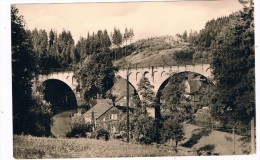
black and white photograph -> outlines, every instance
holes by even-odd
[[[8,6],[10,33],[10,56],[10,80],[10,106],[3,106],[10,109],[11,146],[10,150],[13,159],[119,158],[142,158],[146,157],[161,158],[189,159],[205,156],[205,158],[230,156],[256,159],[258,147],[257,125],[256,106],[256,75],[255,10],[255,0],[182,0],[180,1],[110,1],[30,2],[19,3],[18,1],[10,2]],[[0,116],[4,117],[4,109],[0,108]],[[1,126],[5,121],[1,118]],[[6,132],[1,128],[0,132]]]

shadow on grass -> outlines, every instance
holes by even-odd
[[[184,147],[190,148],[194,146],[203,136],[209,136],[209,135],[211,131],[210,129],[206,128],[200,128],[199,130],[197,129],[196,133],[193,133],[189,140],[183,144],[181,145]]]
[[[247,136],[245,136],[240,138],[237,140],[241,142],[241,143],[240,147],[244,148],[242,149],[242,153],[247,155],[251,153],[251,145],[249,148],[248,145],[251,141],[251,137]]]
[[[214,155],[213,150],[214,152],[215,146],[216,145],[210,145],[208,144],[204,146],[199,148],[197,151],[197,153],[199,156],[204,155]]]

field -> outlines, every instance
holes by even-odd
[[[38,159],[39,158],[83,158],[91,157],[89,158],[100,157],[146,157],[169,156],[191,156],[198,155],[198,150],[202,150],[205,155],[208,151],[222,155],[233,155],[233,145],[232,134],[218,131],[208,132],[194,125],[186,124],[184,129],[186,140],[181,143],[178,147],[178,151],[177,153],[171,143],[163,144],[143,145],[132,142],[127,143],[120,140],[111,139],[110,141],[82,138],[74,138],[70,139],[66,138],[57,138],[35,137],[26,135],[14,135],[14,157],[19,159],[30,158]],[[249,142],[243,141],[241,136],[235,134],[236,138],[235,155],[242,155],[249,154],[250,150],[249,146],[250,146]]]
[[[129,143],[123,142],[119,140],[112,140],[108,141],[82,138],[75,139],[57,138],[49,138],[26,136],[22,136],[14,135],[14,157],[19,159],[30,158],[38,159],[39,158],[80,158],[87,157],[91,158],[98,157],[143,157],[166,156],[179,156],[184,153],[177,153],[172,150],[167,146],[149,145],[150,146],[145,145],[135,144],[131,142]]]

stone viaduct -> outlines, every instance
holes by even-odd
[[[129,70],[129,82],[137,91],[138,87],[137,85],[140,80],[142,76],[146,76],[154,87],[153,91],[154,89],[155,94],[157,93],[161,85],[172,76],[179,73],[186,72],[191,72],[199,74],[207,78],[212,78],[210,66],[209,64],[197,64],[195,65],[171,66],[163,67],[154,67],[154,66],[143,68],[139,67],[131,68]],[[42,82],[52,79],[58,80],[65,84],[69,86],[74,93],[77,101],[77,105],[82,104],[83,100],[84,101],[80,95],[80,93],[76,91],[76,88],[78,84],[73,72],[71,71],[61,71],[57,70],[52,72],[48,74],[43,74],[39,76],[39,81]],[[121,68],[115,75],[125,79],[126,79],[127,75],[127,71],[125,68]]]

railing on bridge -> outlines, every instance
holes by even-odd
[[[159,67],[165,68],[169,68],[182,66],[191,66],[200,65],[202,66],[208,63],[180,63],[182,64],[176,63],[174,63],[170,65],[169,64],[161,65],[155,65],[147,64],[149,65],[145,64],[144,65],[142,64],[130,64],[129,67],[129,69],[137,69],[135,70],[140,69],[146,68],[153,69],[151,68],[155,69]],[[52,68],[42,71],[39,72],[42,74],[46,74],[58,72],[64,72],[73,71],[73,69],[71,68]],[[126,66],[116,66],[121,70],[126,70],[128,67]]]
[[[64,72],[73,71],[73,69],[71,68],[50,68],[48,69],[39,71],[41,75],[42,74],[46,74],[58,72]]]
[[[180,64],[164,65],[145,65],[137,64],[129,65],[129,67],[125,66],[117,66],[122,70],[126,70],[127,68],[132,69],[137,69],[135,70],[140,69],[147,68],[151,69],[153,68],[155,69],[159,67],[165,68],[169,68],[183,66],[191,66],[200,65],[202,66],[207,64],[209,63],[191,63],[189,64]]]

